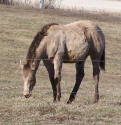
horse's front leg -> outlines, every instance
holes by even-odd
[[[56,87],[54,81],[54,66],[50,60],[43,60],[43,62],[49,74],[49,78],[52,86],[53,91],[54,103],[56,100],[56,96],[57,92]]]
[[[60,88],[61,75],[62,63],[62,59],[59,54],[57,54],[54,59],[53,61],[54,65],[54,82],[56,86],[56,92],[57,90],[56,97],[56,102],[60,101],[61,95],[61,86]]]

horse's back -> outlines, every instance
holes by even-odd
[[[97,31],[100,30],[97,25],[96,25],[91,21],[79,21],[70,24],[64,25],[55,25],[51,27],[48,33],[49,40],[49,44],[51,44],[48,50],[50,50],[49,53],[50,55],[51,51],[52,51],[52,56],[53,54],[54,53],[58,51],[63,52],[64,52],[64,59],[74,60],[84,59],[88,56],[89,52],[92,48],[93,51],[95,49],[97,51],[102,51],[103,45],[104,43],[102,41],[103,33],[101,31]],[[53,52],[52,50],[54,50]]]
[[[50,32],[49,30],[51,42],[49,43],[51,43],[51,47],[53,46],[55,49],[59,44],[58,50],[62,52],[64,47],[65,50],[64,53],[64,60],[71,60],[71,61],[75,60],[84,59],[86,57],[89,50],[89,45],[87,41],[86,43],[86,37],[84,33],[83,28],[77,27],[79,26],[65,25],[59,25],[51,27]]]

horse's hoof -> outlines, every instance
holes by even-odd
[[[73,102],[69,100],[68,99],[67,104],[71,104]]]
[[[55,99],[57,100],[53,100],[53,103],[57,103],[60,102],[60,99]]]
[[[98,103],[100,101],[98,100],[94,100],[94,104]]]
[[[53,103],[56,103],[56,100],[53,100]]]
[[[99,96],[97,96],[99,95],[95,96],[94,101],[94,103],[98,103],[99,101]]]

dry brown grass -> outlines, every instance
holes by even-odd
[[[0,5],[0,125],[32,125],[55,124],[84,125],[88,124],[93,125],[117,125],[121,124],[121,16],[117,15],[112,15],[104,13],[100,14],[96,13],[91,13],[82,11],[76,12],[71,12],[59,10],[55,10],[51,9],[49,10],[27,9],[20,9],[15,7],[3,6]],[[63,69],[62,76],[63,76],[61,84],[62,88],[62,98],[60,103],[54,104],[52,101],[52,91],[50,83],[48,77],[47,72],[44,67],[40,66],[37,75],[37,83],[35,88],[33,92],[33,96],[29,99],[25,99],[22,94],[23,86],[23,81],[21,77],[21,73],[19,65],[19,59],[25,57],[29,46],[33,38],[42,25],[53,22],[64,24],[75,21],[81,19],[89,19],[97,23],[103,30],[106,37],[106,73],[101,73],[100,88],[100,102],[97,104],[93,104],[93,100],[94,88],[92,74],[92,67],[89,58],[87,61],[85,68],[85,72],[86,74],[76,98],[73,104],[67,106],[66,102],[72,89],[74,85],[75,77],[75,73],[74,64],[64,64]]]

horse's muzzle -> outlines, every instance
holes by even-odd
[[[24,93],[23,96],[24,94],[25,98],[29,98],[31,95],[31,93]]]
[[[30,94],[26,95],[24,95],[26,99],[27,98],[28,98],[32,95]]]

